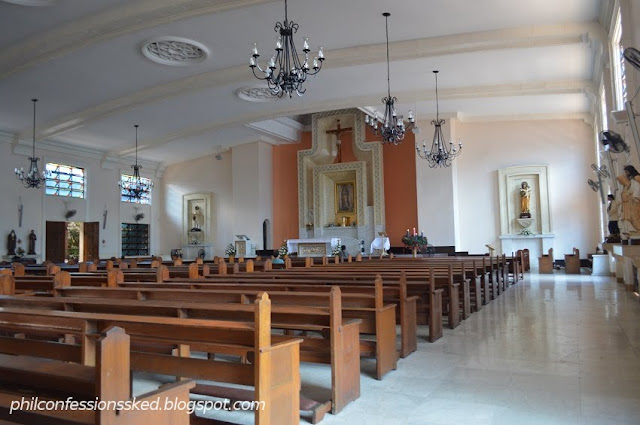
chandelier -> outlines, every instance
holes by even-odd
[[[259,56],[257,42],[253,47],[249,65],[255,77],[261,80],[266,80],[273,96],[283,97],[285,93],[291,98],[294,92],[300,97],[307,91],[301,87],[308,76],[317,74],[320,70],[325,59],[323,47],[319,48],[318,55],[313,60],[312,66],[309,62],[309,54],[310,50],[308,38],[303,38],[303,46],[304,60],[301,64],[292,36],[298,31],[299,27],[297,23],[288,20],[288,13],[287,0],[285,0],[285,18],[283,22],[277,22],[274,29],[279,34],[277,38],[275,52],[264,69],[260,67],[258,60]]]
[[[19,181],[21,181],[25,188],[40,188],[45,182],[47,173],[44,171],[40,172],[38,166],[39,158],[36,157],[35,152],[35,139],[36,105],[37,99],[32,99],[33,105],[33,147],[32,156],[29,158],[30,164],[28,173],[25,174],[23,167],[19,169],[15,168],[15,173]]]
[[[391,96],[390,87],[390,71],[389,48],[388,18],[391,14],[386,12],[382,14],[385,16],[386,30],[387,73],[388,91],[388,95],[381,100],[385,106],[384,116],[381,122],[376,112],[375,117],[365,116],[365,123],[371,127],[376,136],[382,136],[382,144],[389,144],[398,145],[404,139],[406,131],[414,128],[415,120],[412,110],[409,111],[408,117],[409,125],[405,126],[402,116],[398,117],[395,106],[397,98]],[[381,123],[381,128],[377,127]]]
[[[423,159],[427,160],[430,168],[443,167],[447,167],[451,166],[453,160],[461,153],[462,147],[462,142],[459,142],[457,149],[454,145],[452,140],[446,143],[442,132],[442,125],[445,124],[445,119],[439,119],[438,86],[437,81],[438,71],[434,70],[436,85],[436,119],[431,121],[431,124],[435,126],[435,130],[432,143],[430,150],[427,149],[426,143],[423,142],[422,151],[416,143],[416,149],[419,156]]]
[[[142,195],[150,192],[154,186],[153,182],[148,182],[143,181],[140,175],[140,169],[142,168],[138,163],[138,129],[139,125],[135,124],[135,165],[131,166],[134,172],[132,178],[125,181],[121,180],[119,186],[123,195],[126,195],[134,199],[140,199],[144,196]]]

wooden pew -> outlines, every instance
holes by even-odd
[[[116,326],[124,328],[138,348],[131,352],[131,369],[147,372],[243,385],[254,386],[254,390],[246,393],[246,399],[260,401],[265,408],[255,410],[255,423],[266,425],[291,425],[299,423],[299,350],[300,340],[291,337],[271,335],[270,302],[266,293],[256,299],[253,322],[238,322],[93,313],[5,308],[0,308],[0,330],[19,333],[23,342],[18,343],[21,347],[38,352],[40,356],[60,360],[81,362],[90,366],[92,355],[96,350],[96,341],[90,334]],[[235,352],[244,351],[252,353],[253,364],[242,364],[189,357],[190,351],[218,352],[225,349]],[[140,351],[147,344],[169,344],[178,346],[179,357],[151,351]],[[81,344],[63,344],[53,341],[42,341],[43,329],[53,327],[56,337],[77,339]],[[0,336],[0,340],[15,339],[9,336]],[[7,344],[0,344],[1,348],[7,350]],[[236,394],[242,390],[233,389]]]
[[[208,289],[216,288],[211,284],[218,284],[220,289],[235,289],[239,284],[242,289],[273,291],[314,291],[327,292],[331,286],[338,285],[344,294],[348,293],[352,294],[357,293],[375,295],[375,275],[367,280],[356,282],[324,274],[292,275],[287,272],[279,274],[257,274],[253,275],[242,274],[230,276],[219,276],[194,280],[170,279],[153,287],[174,288]],[[385,303],[398,305],[397,316],[401,331],[401,338],[400,357],[405,357],[417,349],[417,331],[416,302],[420,299],[418,295],[408,296],[406,278],[402,272],[398,282],[390,284],[386,280],[383,286],[383,299]],[[428,290],[429,304],[435,307],[430,313],[429,324],[429,341],[433,342],[442,336],[442,290],[432,288]],[[124,283],[121,287],[139,287],[143,285]]]
[[[548,274],[553,273],[553,265],[554,261],[553,252],[553,248],[549,248],[548,254],[539,257],[539,273],[544,274]]]
[[[349,319],[361,319],[359,333],[363,335],[374,335],[376,340],[366,337],[360,338],[360,352],[362,356],[376,358],[376,378],[380,379],[397,366],[395,304],[384,304],[383,297],[382,282],[378,281],[376,295],[356,293],[342,294],[342,317]],[[58,290],[61,296],[149,300],[174,300],[215,303],[237,303],[244,299],[250,299],[265,290],[263,289],[227,289],[218,289],[213,286],[203,287],[205,289],[171,289],[158,287],[154,284],[142,284],[126,283],[119,289],[69,287]],[[328,307],[328,293],[307,293],[281,292],[269,291],[271,299],[275,305]]]
[[[32,410],[26,409],[12,410],[20,405],[22,398],[29,400],[35,395],[45,400],[63,402],[69,397],[75,400],[133,403],[129,368],[130,360],[129,336],[120,327],[111,327],[98,334],[85,333],[86,337],[94,339],[95,343],[91,361],[92,366],[41,357],[39,352],[27,344],[29,340],[3,337],[0,350],[0,418],[8,423],[34,424],[47,423],[62,423],[112,425],[136,425],[146,423],[158,425],[189,425],[190,419],[188,410],[115,409],[89,410],[54,409],[50,410]],[[168,401],[179,401],[186,404],[189,400],[189,390],[196,385],[190,380],[161,386],[158,390],[135,397],[141,403],[159,402],[162,407]],[[2,314],[3,327],[9,326],[13,329],[20,329],[22,323],[10,315]]]
[[[572,254],[565,254],[565,274],[581,274],[580,267],[580,254],[578,249],[574,247]]]
[[[357,319],[342,319],[341,296],[339,288],[335,287],[326,297],[329,301],[329,308],[302,306],[272,306],[272,329],[283,329],[287,334],[296,331],[313,332],[326,336],[303,335],[301,347],[301,360],[330,364],[332,373],[332,398],[329,404],[315,403],[313,422],[319,421],[327,410],[332,407],[332,413],[338,413],[350,402],[358,398],[360,394],[359,325],[361,321]],[[253,320],[254,306],[243,302],[249,302],[248,297],[236,294],[236,304],[219,304],[177,300],[173,298],[168,300],[111,299],[107,296],[87,297],[22,297],[0,296],[0,307],[5,307],[98,313],[167,317],[176,317],[247,322]],[[244,356],[248,353],[240,352]]]

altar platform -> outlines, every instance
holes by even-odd
[[[299,257],[317,257],[330,256],[332,252],[333,247],[340,244],[340,238],[312,238],[310,239],[291,239],[287,240],[287,249],[289,253],[296,252]]]

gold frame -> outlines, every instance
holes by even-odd
[[[356,184],[355,180],[349,180],[351,181],[336,182],[334,190],[335,208],[336,214],[346,214],[344,215],[352,214],[356,214],[357,210]],[[339,203],[339,198],[338,193],[342,192],[344,186],[351,187],[352,204],[350,209],[341,209]]]

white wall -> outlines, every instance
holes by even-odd
[[[209,242],[214,244],[214,255],[223,256],[226,246],[233,241],[233,229],[231,225],[234,216],[233,201],[232,172],[232,157],[231,152],[223,152],[221,160],[216,160],[214,155],[205,156],[197,159],[173,165],[167,167],[163,177],[163,195],[162,210],[160,222],[160,249],[163,255],[169,255],[171,249],[180,248],[182,244],[183,218],[183,195],[207,192],[212,194],[211,210],[212,214],[210,225],[212,234]]]
[[[263,142],[256,142],[235,147],[232,151],[233,161],[233,202],[234,216],[233,223],[234,235],[239,234],[247,235],[251,239],[258,249],[263,249],[263,220],[268,219],[273,223],[273,197],[272,146]]]
[[[453,167],[445,168],[429,168],[427,161],[416,155],[416,181],[418,220],[419,231],[424,231],[430,244],[436,246],[456,246],[456,233],[455,186],[455,171],[458,164],[454,162]],[[430,148],[435,128],[426,120],[418,123],[422,132],[417,143],[421,144],[422,138],[427,144],[427,148]],[[442,128],[445,139],[448,143],[450,137],[456,137],[452,130],[451,124],[449,119]]]
[[[550,165],[550,199],[552,231],[556,236],[552,245],[557,257],[561,258],[564,253],[570,253],[573,247],[579,248],[585,257],[587,252],[594,252],[599,239],[598,195],[587,186],[586,180],[593,177],[590,166],[595,160],[593,128],[578,120],[551,120],[547,121],[526,121],[469,123],[459,122],[456,127],[456,136],[464,140],[464,152],[456,159],[457,167],[460,244],[456,249],[475,253],[486,252],[485,243],[500,247],[500,226],[497,169],[520,165]]]
[[[22,246],[26,251],[28,234],[32,228],[37,235],[36,252],[40,257],[44,255],[46,244],[46,221],[65,221],[65,206],[63,201],[68,201],[69,209],[76,209],[78,213],[70,220],[86,222],[100,222],[100,258],[106,258],[121,255],[121,222],[135,222],[133,218],[135,214],[133,205],[120,202],[118,182],[121,172],[131,173],[130,169],[117,167],[103,168],[100,160],[95,157],[72,154],[68,151],[60,152],[37,147],[36,153],[41,159],[39,163],[42,169],[47,162],[55,162],[85,168],[85,199],[75,199],[52,196],[46,196],[43,189],[24,188],[14,175],[13,170],[20,167],[27,169],[29,164],[27,156],[13,153],[10,136],[0,135],[0,169],[5,174],[0,181],[0,191],[2,198],[0,205],[0,235],[3,239],[0,255],[7,255],[6,237],[13,228],[16,232],[17,237],[23,241]],[[158,249],[157,231],[159,204],[157,197],[161,197],[156,191],[152,195],[152,206],[140,206],[140,210],[146,217],[139,222],[150,224],[151,253]],[[20,196],[24,207],[23,226],[18,228],[18,207]],[[102,228],[103,213],[106,206],[108,213],[106,230]],[[153,178],[157,185],[159,179]],[[23,145],[17,151],[22,152]]]
[[[212,155],[169,166],[163,174],[163,208],[161,220],[161,250],[164,255],[168,255],[171,249],[180,247],[182,243],[182,199],[185,194],[208,192],[212,194],[212,215],[211,220],[212,240],[208,241],[214,244],[214,255],[223,256],[227,245],[235,242],[235,234],[246,234],[255,243],[258,249],[262,249],[262,221],[268,219],[273,223],[272,156],[272,146],[260,141],[239,146],[221,154],[223,160],[218,160]]]

